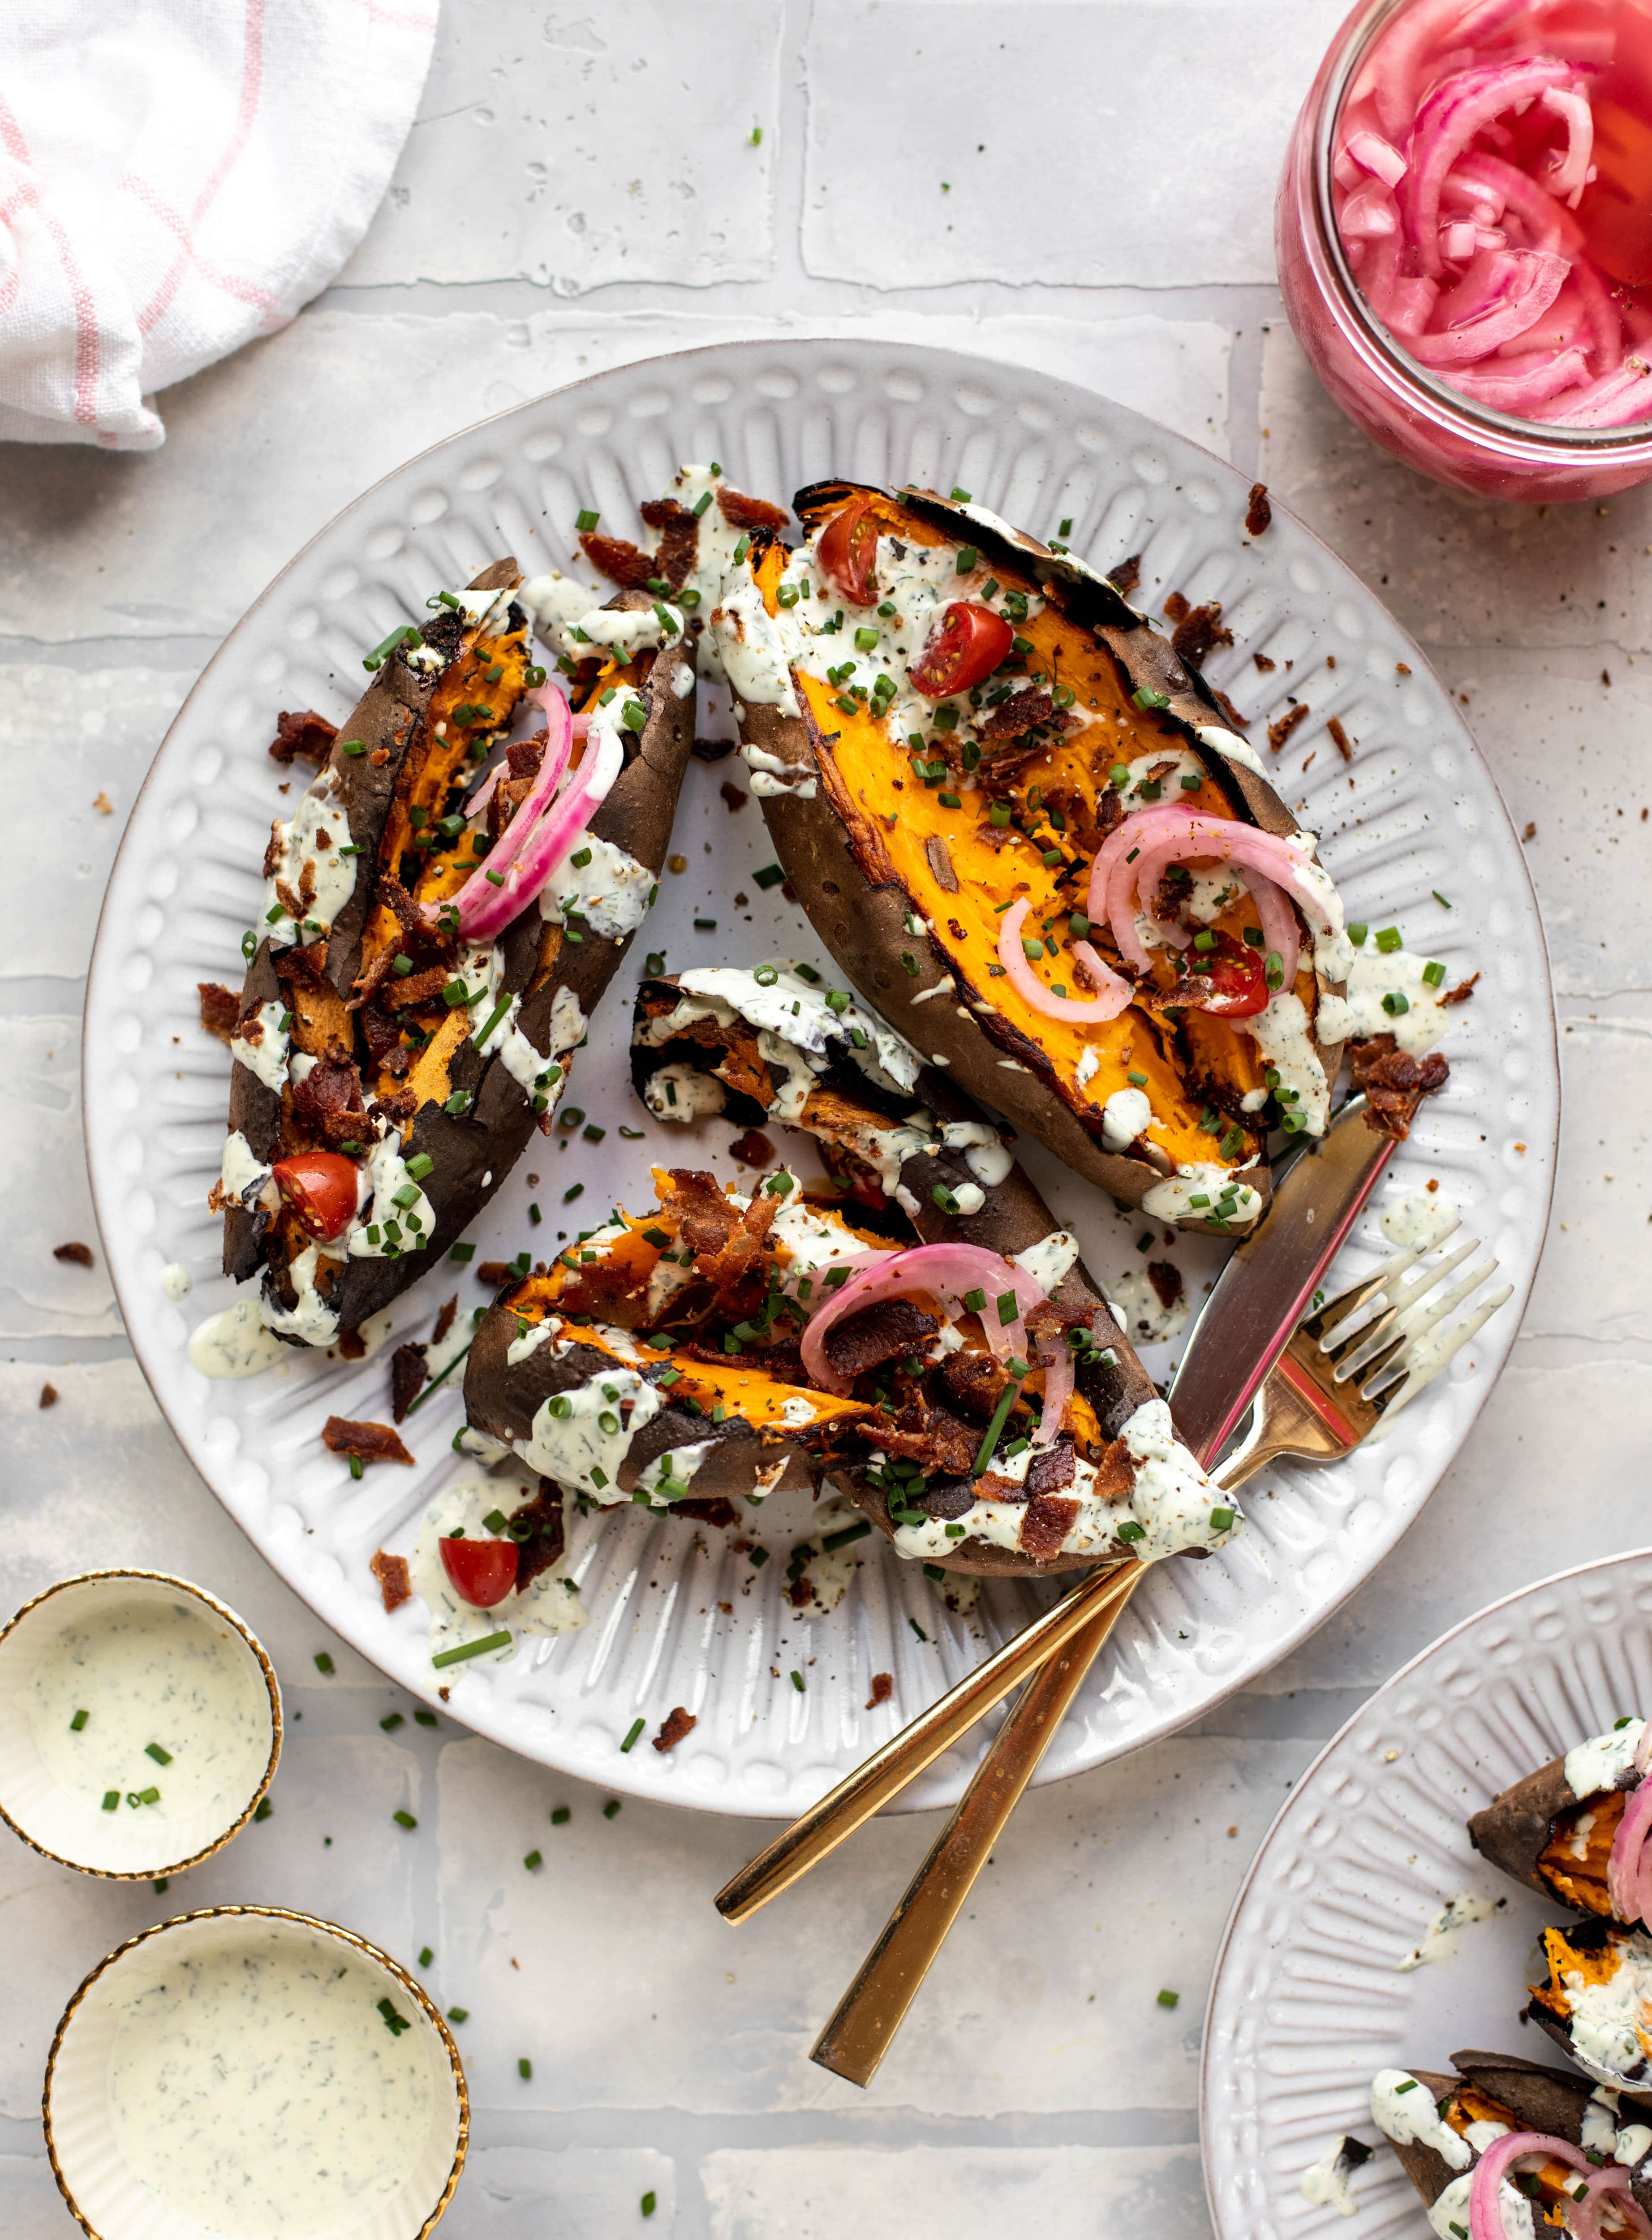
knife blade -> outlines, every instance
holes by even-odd
[[[1207,1468],[1241,1423],[1310,1303],[1313,1294],[1396,1149],[1395,1140],[1369,1127],[1363,1095],[1349,1097],[1322,1137],[1309,1143],[1275,1183],[1268,1210],[1256,1230],[1235,1249],[1201,1310],[1167,1396],[1179,1436]]]

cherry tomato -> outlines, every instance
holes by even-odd
[[[1253,1016],[1264,1010],[1269,999],[1263,951],[1241,944],[1224,934],[1216,936],[1217,948],[1204,952],[1192,951],[1202,994],[1198,1007],[1213,1015],[1229,1017]]]
[[[1014,634],[1010,624],[989,608],[974,602],[959,601],[947,605],[937,628],[909,671],[913,687],[926,697],[937,699],[968,690],[987,680],[1010,652]]]
[[[878,530],[870,500],[854,500],[832,517],[819,537],[816,551],[819,566],[831,579],[849,603],[866,607],[876,603],[875,569]]]
[[[517,1544],[508,1539],[470,1540],[443,1537],[438,1543],[444,1571],[456,1595],[474,1607],[490,1610],[503,1601],[515,1587],[518,1568]]]
[[[271,1172],[283,1197],[308,1233],[320,1240],[333,1240],[347,1229],[357,1209],[359,1167],[343,1154],[323,1151],[304,1152],[276,1163]]]

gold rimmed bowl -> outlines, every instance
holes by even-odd
[[[270,1659],[243,1619],[201,1587],[168,1574],[111,1569],[60,1580],[22,1608],[0,1633],[0,1817],[37,1852],[83,1872],[119,1879],[163,1878],[200,1863],[226,1844],[252,1817],[275,1774],[283,1731],[280,1693]]]
[[[136,1935],[100,1962],[74,1993],[53,2039],[43,2091],[43,2129],[54,2172],[70,2210],[91,2240],[423,2240],[444,2214],[462,2172],[469,2141],[469,2094],[457,2050],[439,2011],[416,1979],[384,1952],[347,1928],[285,1909],[228,1905],[182,1915]]]

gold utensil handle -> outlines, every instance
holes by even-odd
[[[811,2051],[812,2061],[863,2088],[874,2075],[987,1859],[1144,1570],[1138,1565],[1085,1626],[1051,1652],[1013,1710],[944,1829]]]
[[[732,1923],[743,1921],[816,1865],[928,1767],[1048,1657],[1063,1648],[1102,1611],[1127,1598],[1143,1568],[1132,1557],[1119,1564],[1098,1569],[885,1744],[873,1757],[806,1812],[729,1882],[716,1897],[717,1910]]]

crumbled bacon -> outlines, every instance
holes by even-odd
[[[856,1425],[862,1437],[891,1453],[917,1460],[928,1469],[959,1477],[971,1470],[981,1441],[978,1429],[962,1421],[947,1409],[916,1402],[905,1406],[893,1421],[875,1412]]]
[[[1008,1381],[1007,1371],[989,1354],[959,1351],[947,1355],[940,1366],[939,1380],[949,1398],[966,1413],[983,1423],[989,1420]]]
[[[588,532],[580,535],[580,545],[593,566],[624,589],[643,589],[658,572],[654,557],[629,542]]]
[[[1128,557],[1108,572],[1108,579],[1122,596],[1127,597],[1138,587],[1140,581],[1140,566],[1141,554]]]
[[[492,1288],[496,1289],[520,1277],[522,1271],[512,1263],[489,1260],[477,1263],[474,1272],[477,1279]]]
[[[738,813],[746,804],[749,796],[732,782],[725,780],[722,783],[719,790],[723,800],[731,813]]]
[[[431,1343],[437,1345],[446,1337],[456,1317],[459,1296],[456,1293],[440,1310],[432,1334]]]
[[[1034,1498],[1056,1494],[1061,1488],[1072,1483],[1075,1474],[1075,1448],[1071,1437],[1062,1437],[1048,1448],[1036,1451],[1029,1463],[1025,1482],[1029,1497]]]
[[[509,1520],[518,1548],[518,1564],[516,1590],[519,1595],[540,1576],[553,1568],[564,1554],[566,1541],[564,1505],[561,1490],[547,1477],[542,1477],[534,1499],[513,1511]]]
[[[1036,688],[1015,692],[989,713],[979,729],[983,740],[1016,737],[1050,721],[1054,714],[1054,702],[1050,692]]]
[[[659,499],[644,503],[638,510],[645,524],[660,531],[659,542],[649,577],[666,582],[673,592],[681,589],[695,569],[698,548],[698,517],[673,499]]]
[[[1256,538],[1263,534],[1271,524],[1272,510],[1265,484],[1258,482],[1250,486],[1244,523],[1247,535]]]
[[[756,1129],[753,1129],[733,1139],[729,1147],[730,1155],[738,1163],[759,1169],[767,1167],[774,1158],[774,1147],[769,1139]]]
[[[671,1514],[689,1517],[716,1529],[727,1529],[739,1523],[738,1514],[731,1502],[722,1497],[691,1497],[670,1503]]]
[[[789,517],[786,509],[719,484],[716,495],[718,508],[729,525],[744,531],[765,528],[778,531],[786,529]]]
[[[323,1428],[323,1444],[332,1452],[354,1457],[366,1462],[387,1460],[411,1466],[416,1459],[404,1446],[397,1432],[390,1426],[370,1421],[354,1421],[330,1415]]]
[[[397,1425],[404,1420],[410,1406],[426,1381],[428,1373],[425,1346],[411,1343],[400,1345],[393,1351],[390,1362],[390,1383],[393,1420]]]
[[[69,1263],[89,1268],[94,1264],[94,1257],[91,1248],[83,1242],[72,1241],[53,1247],[53,1257],[59,1262]]]
[[[364,1358],[366,1351],[366,1345],[358,1328],[352,1327],[341,1330],[336,1341],[338,1351],[343,1358],[353,1361]]]
[[[655,1750],[663,1753],[672,1750],[697,1725],[697,1717],[680,1704],[672,1710],[663,1724],[658,1734],[651,1739]]]
[[[234,1034],[239,1021],[240,998],[236,992],[219,983],[202,983],[197,984],[202,1027],[228,1044]]]
[[[885,1362],[916,1350],[939,1327],[937,1319],[909,1300],[897,1297],[878,1303],[836,1324],[825,1337],[824,1348],[829,1363],[837,1376],[849,1381]]]
[[[871,1677],[871,1692],[865,1707],[869,1710],[888,1701],[893,1691],[893,1677],[889,1671],[876,1673]]]
[[[1352,763],[1354,746],[1339,718],[1334,715],[1327,718],[1326,729],[1344,763]]]
[[[1480,971],[1475,971],[1473,975],[1441,995],[1438,1000],[1442,1006],[1455,1005],[1467,1001],[1471,997],[1475,984],[1481,977]]]
[[[410,976],[389,978],[383,990],[384,999],[391,1009],[398,1011],[418,1006],[438,996],[449,982],[450,975],[446,967],[438,965]]]
[[[1349,1052],[1356,1089],[1364,1093],[1368,1101],[1367,1123],[1374,1131],[1391,1137],[1396,1142],[1404,1142],[1423,1097],[1442,1089],[1449,1077],[1449,1066],[1443,1053],[1431,1050],[1419,1060],[1399,1050],[1394,1037],[1387,1034],[1349,1043]]]
[[[1211,694],[1229,725],[1236,730],[1242,732],[1249,730],[1250,719],[1241,713],[1225,693],[1219,689],[1211,686]]]
[[[327,759],[333,743],[338,735],[337,727],[315,710],[298,712],[279,711],[277,717],[276,737],[269,745],[268,753],[279,763],[290,765],[296,757],[318,764]]]
[[[372,1131],[364,1106],[363,1086],[356,1064],[336,1044],[292,1090],[292,1114],[295,1128],[336,1148],[349,1141],[362,1141]]]
[[[1168,1313],[1178,1304],[1183,1294],[1183,1280],[1180,1270],[1169,1262],[1159,1260],[1147,1262],[1146,1272],[1162,1310]]]
[[[412,1597],[412,1591],[409,1565],[405,1558],[380,1549],[370,1557],[370,1569],[379,1583],[384,1610],[390,1614]]]
[[[1021,1552],[1039,1562],[1047,1561],[1058,1555],[1080,1511],[1078,1500],[1057,1495],[1037,1495],[1029,1499],[1022,1521],[1019,1544]]]
[[[1268,724],[1268,736],[1270,750],[1277,754],[1298,726],[1308,718],[1310,710],[1306,703],[1297,702]]]
[[[1173,650],[1181,661],[1197,668],[1214,648],[1233,643],[1233,633],[1222,624],[1220,602],[1189,608],[1183,600],[1182,615],[1177,619],[1171,640]]]

